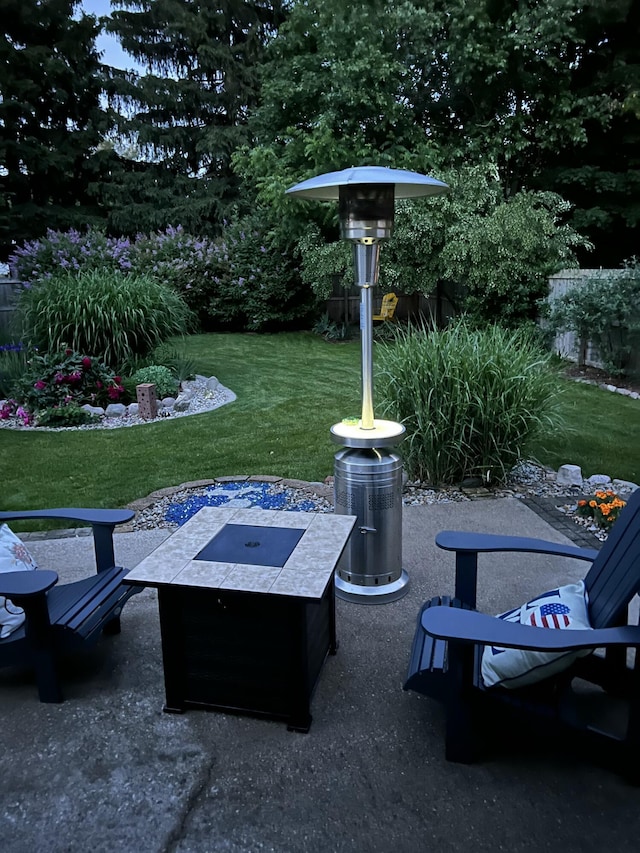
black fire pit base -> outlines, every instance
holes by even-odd
[[[166,697],[165,712],[181,713],[189,709],[211,710],[252,715],[286,722],[289,730],[307,732],[311,724],[310,701],[327,654],[336,653],[334,585],[331,581],[321,599],[312,601],[298,598],[216,589],[160,587],[158,591]]]

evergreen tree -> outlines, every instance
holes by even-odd
[[[638,229],[640,225],[640,57],[640,4],[631,0],[593,0],[584,4],[577,19],[577,27],[580,40],[578,60],[571,81],[572,96],[577,100],[596,102],[597,109],[584,124],[584,136],[572,144],[562,147],[546,158],[545,167],[537,182],[538,186],[555,190],[573,204],[572,224],[594,244],[594,252],[579,254],[584,266],[616,267],[638,253]]]
[[[98,27],[94,17],[83,15],[73,18],[79,0],[2,0],[4,31],[0,46],[0,188],[4,202],[0,208],[0,257],[5,258],[14,244],[42,235],[49,228],[57,229],[85,225],[98,219],[101,213],[92,195],[93,183],[99,179],[102,156],[95,152],[104,129],[105,115],[100,106],[99,58],[94,45]]]
[[[215,232],[238,199],[238,182],[230,166],[231,153],[249,139],[246,123],[248,111],[257,101],[259,89],[256,70],[267,37],[281,20],[281,3],[258,0],[188,0],[114,0],[120,8],[114,12],[106,27],[119,38],[124,49],[147,70],[144,74],[111,70],[108,92],[119,113],[117,123],[119,138],[130,138],[141,154],[134,160],[122,160],[123,173],[115,176],[105,200],[111,208],[111,229],[127,232],[180,224],[188,230]]]

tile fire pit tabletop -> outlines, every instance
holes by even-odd
[[[177,585],[313,598],[321,598],[356,520],[354,516],[317,513],[288,513],[250,508],[222,508],[204,507],[132,570],[127,575],[127,582],[157,586]],[[230,545],[233,559],[224,561],[225,541]],[[278,551],[282,565],[274,565],[273,550]],[[206,559],[210,552],[219,559]],[[240,559],[246,546],[246,560]],[[283,531],[283,536],[278,537],[277,530]],[[291,534],[300,531],[299,537]]]

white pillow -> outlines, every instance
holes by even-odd
[[[577,658],[591,653],[590,648],[577,651],[546,652],[485,646],[483,653],[481,671],[483,682],[488,687],[499,685],[505,688],[517,688],[535,683],[568,668]],[[545,593],[520,607],[502,614],[497,617],[506,621],[537,627],[561,629],[591,629],[588,616],[585,582],[581,581]]]
[[[25,546],[22,542],[11,530],[7,524],[1,524],[0,529],[0,572],[13,572],[37,569],[37,565]],[[25,617],[23,609],[14,605],[10,599],[0,596],[0,639],[6,638],[24,623]]]

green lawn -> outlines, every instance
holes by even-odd
[[[309,333],[289,333],[276,335],[199,335],[187,339],[188,353],[196,361],[198,372],[216,376],[239,396],[236,402],[205,414],[117,430],[53,432],[0,431],[3,485],[0,506],[5,509],[63,506],[120,507],[159,488],[222,475],[269,474],[318,482],[332,472],[335,447],[329,439],[329,427],[344,416],[360,414],[360,352],[358,343],[330,344]],[[563,413],[567,429],[566,435],[551,437],[531,450],[539,460],[555,467],[566,462],[582,465],[584,474],[603,473],[640,482],[640,444],[638,437],[640,402],[571,382],[563,382]]]
[[[640,400],[635,400],[591,386],[565,380],[562,384],[561,408],[564,430],[549,437],[532,448],[532,454],[545,464],[555,468],[565,463],[580,465],[584,476],[600,473],[613,477],[640,483]]]
[[[49,432],[1,431],[3,486],[0,506],[4,509],[62,505],[121,506],[156,489],[198,479],[226,475],[267,474],[318,481],[332,472],[334,447],[329,440],[329,427],[346,415],[359,413],[359,343],[329,344],[313,334],[282,334],[278,335],[205,335],[188,338],[189,355],[195,359],[198,372],[215,376],[238,395],[237,401],[205,414],[115,430]]]

